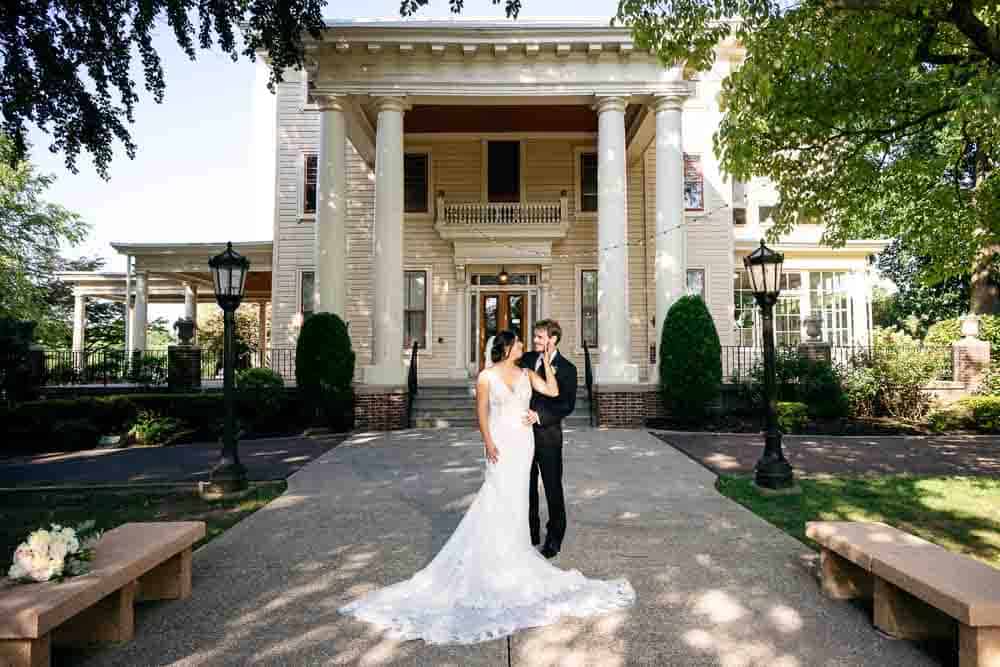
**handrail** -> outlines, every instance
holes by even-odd
[[[566,191],[561,191],[559,200],[549,201],[515,202],[446,201],[443,191],[439,191],[436,200],[437,223],[445,226],[494,225],[558,225],[568,220],[568,195]]]
[[[588,345],[584,341],[583,346],[585,369],[585,376],[584,376],[586,391],[587,389],[588,402],[590,406],[590,420],[591,426],[594,426],[593,382],[593,372],[591,359]]]
[[[419,341],[414,339],[412,347],[411,360],[408,377],[408,418],[411,428],[413,423],[412,412],[413,404],[418,392],[417,365]]]

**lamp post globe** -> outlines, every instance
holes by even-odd
[[[760,246],[744,258],[744,265],[749,275],[754,297],[762,312],[762,333],[765,371],[764,389],[765,409],[765,448],[762,456],[755,466],[755,483],[760,487],[773,490],[791,488],[794,484],[792,468],[783,455],[781,433],[777,425],[776,405],[775,350],[773,320],[773,309],[779,298],[784,255],[767,247],[762,239]]]
[[[220,460],[211,472],[208,488],[209,493],[222,495],[242,490],[247,487],[246,470],[239,460],[235,423],[234,406],[234,313],[242,301],[246,279],[250,264],[249,260],[235,251],[230,242],[222,253],[211,258],[208,263],[212,273],[215,296],[218,304],[224,313],[224,395],[225,423]]]

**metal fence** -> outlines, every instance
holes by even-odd
[[[924,346],[909,348],[850,345],[852,346],[831,346],[831,363],[839,368],[868,367],[891,356],[902,357],[919,354],[927,355],[929,363],[935,368],[935,380],[951,380],[953,376],[953,360],[951,346]],[[735,346],[722,346],[722,373],[724,381],[736,383],[743,381],[752,373],[756,365],[763,363],[763,349],[759,347]],[[776,351],[777,355],[797,355],[797,347],[779,347]]]
[[[76,385],[101,385],[124,384],[150,386],[166,385],[168,378],[168,350],[160,349],[128,351],[123,349],[74,350],[66,349],[46,349],[45,354],[45,371],[42,383],[49,386]],[[251,350],[237,356],[236,371],[257,367],[270,368],[287,379],[294,379],[295,361],[295,349],[276,348],[264,350]],[[220,350],[201,349],[201,380],[208,381],[223,381],[223,356]]]

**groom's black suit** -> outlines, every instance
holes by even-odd
[[[544,487],[549,517],[546,529],[546,544],[559,551],[566,529],[566,516],[562,480],[562,420],[574,411],[577,391],[577,369],[569,360],[557,353],[552,362],[559,391],[558,397],[552,398],[533,391],[530,406],[538,415],[540,423],[534,425],[535,451],[531,469],[529,493],[529,525],[533,545],[540,542],[539,502],[537,488],[540,471]],[[540,355],[536,351],[523,354],[521,361],[521,367],[534,370]],[[540,364],[537,371],[544,380],[546,376],[544,364]]]

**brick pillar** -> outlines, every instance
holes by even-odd
[[[961,383],[970,391],[978,387],[984,375],[989,368],[991,359],[990,343],[977,338],[979,327],[978,318],[970,315],[962,318],[962,332],[964,337],[952,344],[953,368],[953,380]]]
[[[355,428],[361,430],[384,431],[404,429],[409,427],[409,396],[407,388],[403,386],[369,385],[356,385],[355,390]]]

